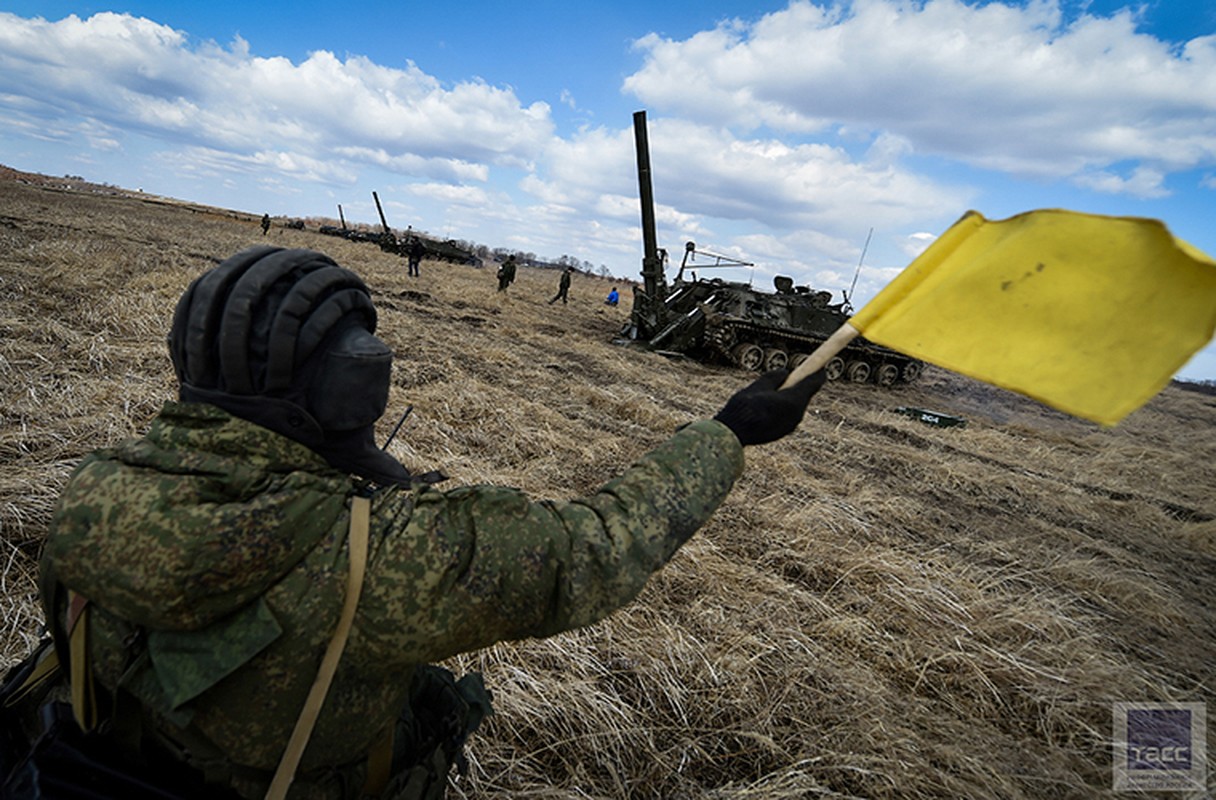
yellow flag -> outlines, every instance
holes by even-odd
[[[1038,210],[994,222],[969,211],[849,321],[866,338],[928,362],[1035,398],[1062,411],[1111,426],[1155,396],[1188,359],[1212,339],[1216,326],[1216,261],[1173,236],[1159,220],[1102,216],[1062,210]]]

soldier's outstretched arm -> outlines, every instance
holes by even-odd
[[[596,622],[634,599],[648,580],[709,517],[722,502],[743,470],[743,446],[771,442],[795,430],[812,395],[824,384],[822,371],[787,389],[778,389],[788,372],[767,373],[732,396],[714,420],[704,420],[684,428],[589,497],[567,502],[534,501],[518,490],[496,487],[468,487],[446,492],[427,490],[410,499],[398,494],[376,510],[378,525],[389,531],[374,556],[370,581],[361,608],[360,630],[376,639],[386,657],[392,652],[415,661],[432,661],[507,639],[549,635]],[[396,527],[391,515],[401,514]]]
[[[516,489],[482,486],[420,493],[411,507],[395,509],[409,518],[402,528],[386,535],[374,553],[360,611],[359,630],[375,639],[381,653],[397,652],[411,661],[433,661],[503,640],[547,635],[593,623],[633,600],[647,581],[709,517],[727,495],[743,468],[742,446],[729,428],[707,419],[683,429],[593,495],[569,502],[535,501]],[[375,509],[376,525],[392,525],[392,505],[406,498],[389,496],[384,507]]]

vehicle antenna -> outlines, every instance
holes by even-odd
[[[846,303],[849,303],[856,285],[859,275],[873,232],[873,228],[871,227],[867,236],[856,271],[848,292],[845,298]]]

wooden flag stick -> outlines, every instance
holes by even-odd
[[[861,333],[849,323],[845,322],[794,370],[780,388],[784,389],[795,385],[805,378],[822,368],[854,339]]]

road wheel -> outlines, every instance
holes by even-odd
[[[841,357],[837,356],[828,361],[824,368],[827,378],[833,381],[838,380],[843,376],[845,369],[845,362]]]
[[[919,377],[923,369],[923,363],[918,361],[910,361],[903,366],[902,375],[904,382],[913,382]]]
[[[722,353],[731,353],[735,343],[735,331],[732,326],[720,324],[714,325],[710,324],[706,334],[706,338],[713,346],[718,348]]]
[[[802,353],[798,353],[790,356],[787,367],[792,371],[796,370],[809,356],[809,354]]]
[[[860,361],[854,361],[847,366],[846,375],[849,381],[855,383],[864,383],[869,379],[871,372],[871,367],[868,362]]]
[[[765,351],[764,357],[764,367],[766,371],[785,369],[789,362],[789,357],[785,350],[777,348]]]
[[[746,370],[753,371],[758,371],[763,364],[765,355],[763,350],[757,345],[750,343],[743,343],[736,346],[732,354],[733,359],[738,366]]]
[[[878,384],[884,387],[888,387],[894,384],[899,377],[900,371],[897,365],[891,364],[884,364],[878,368],[876,380]]]

